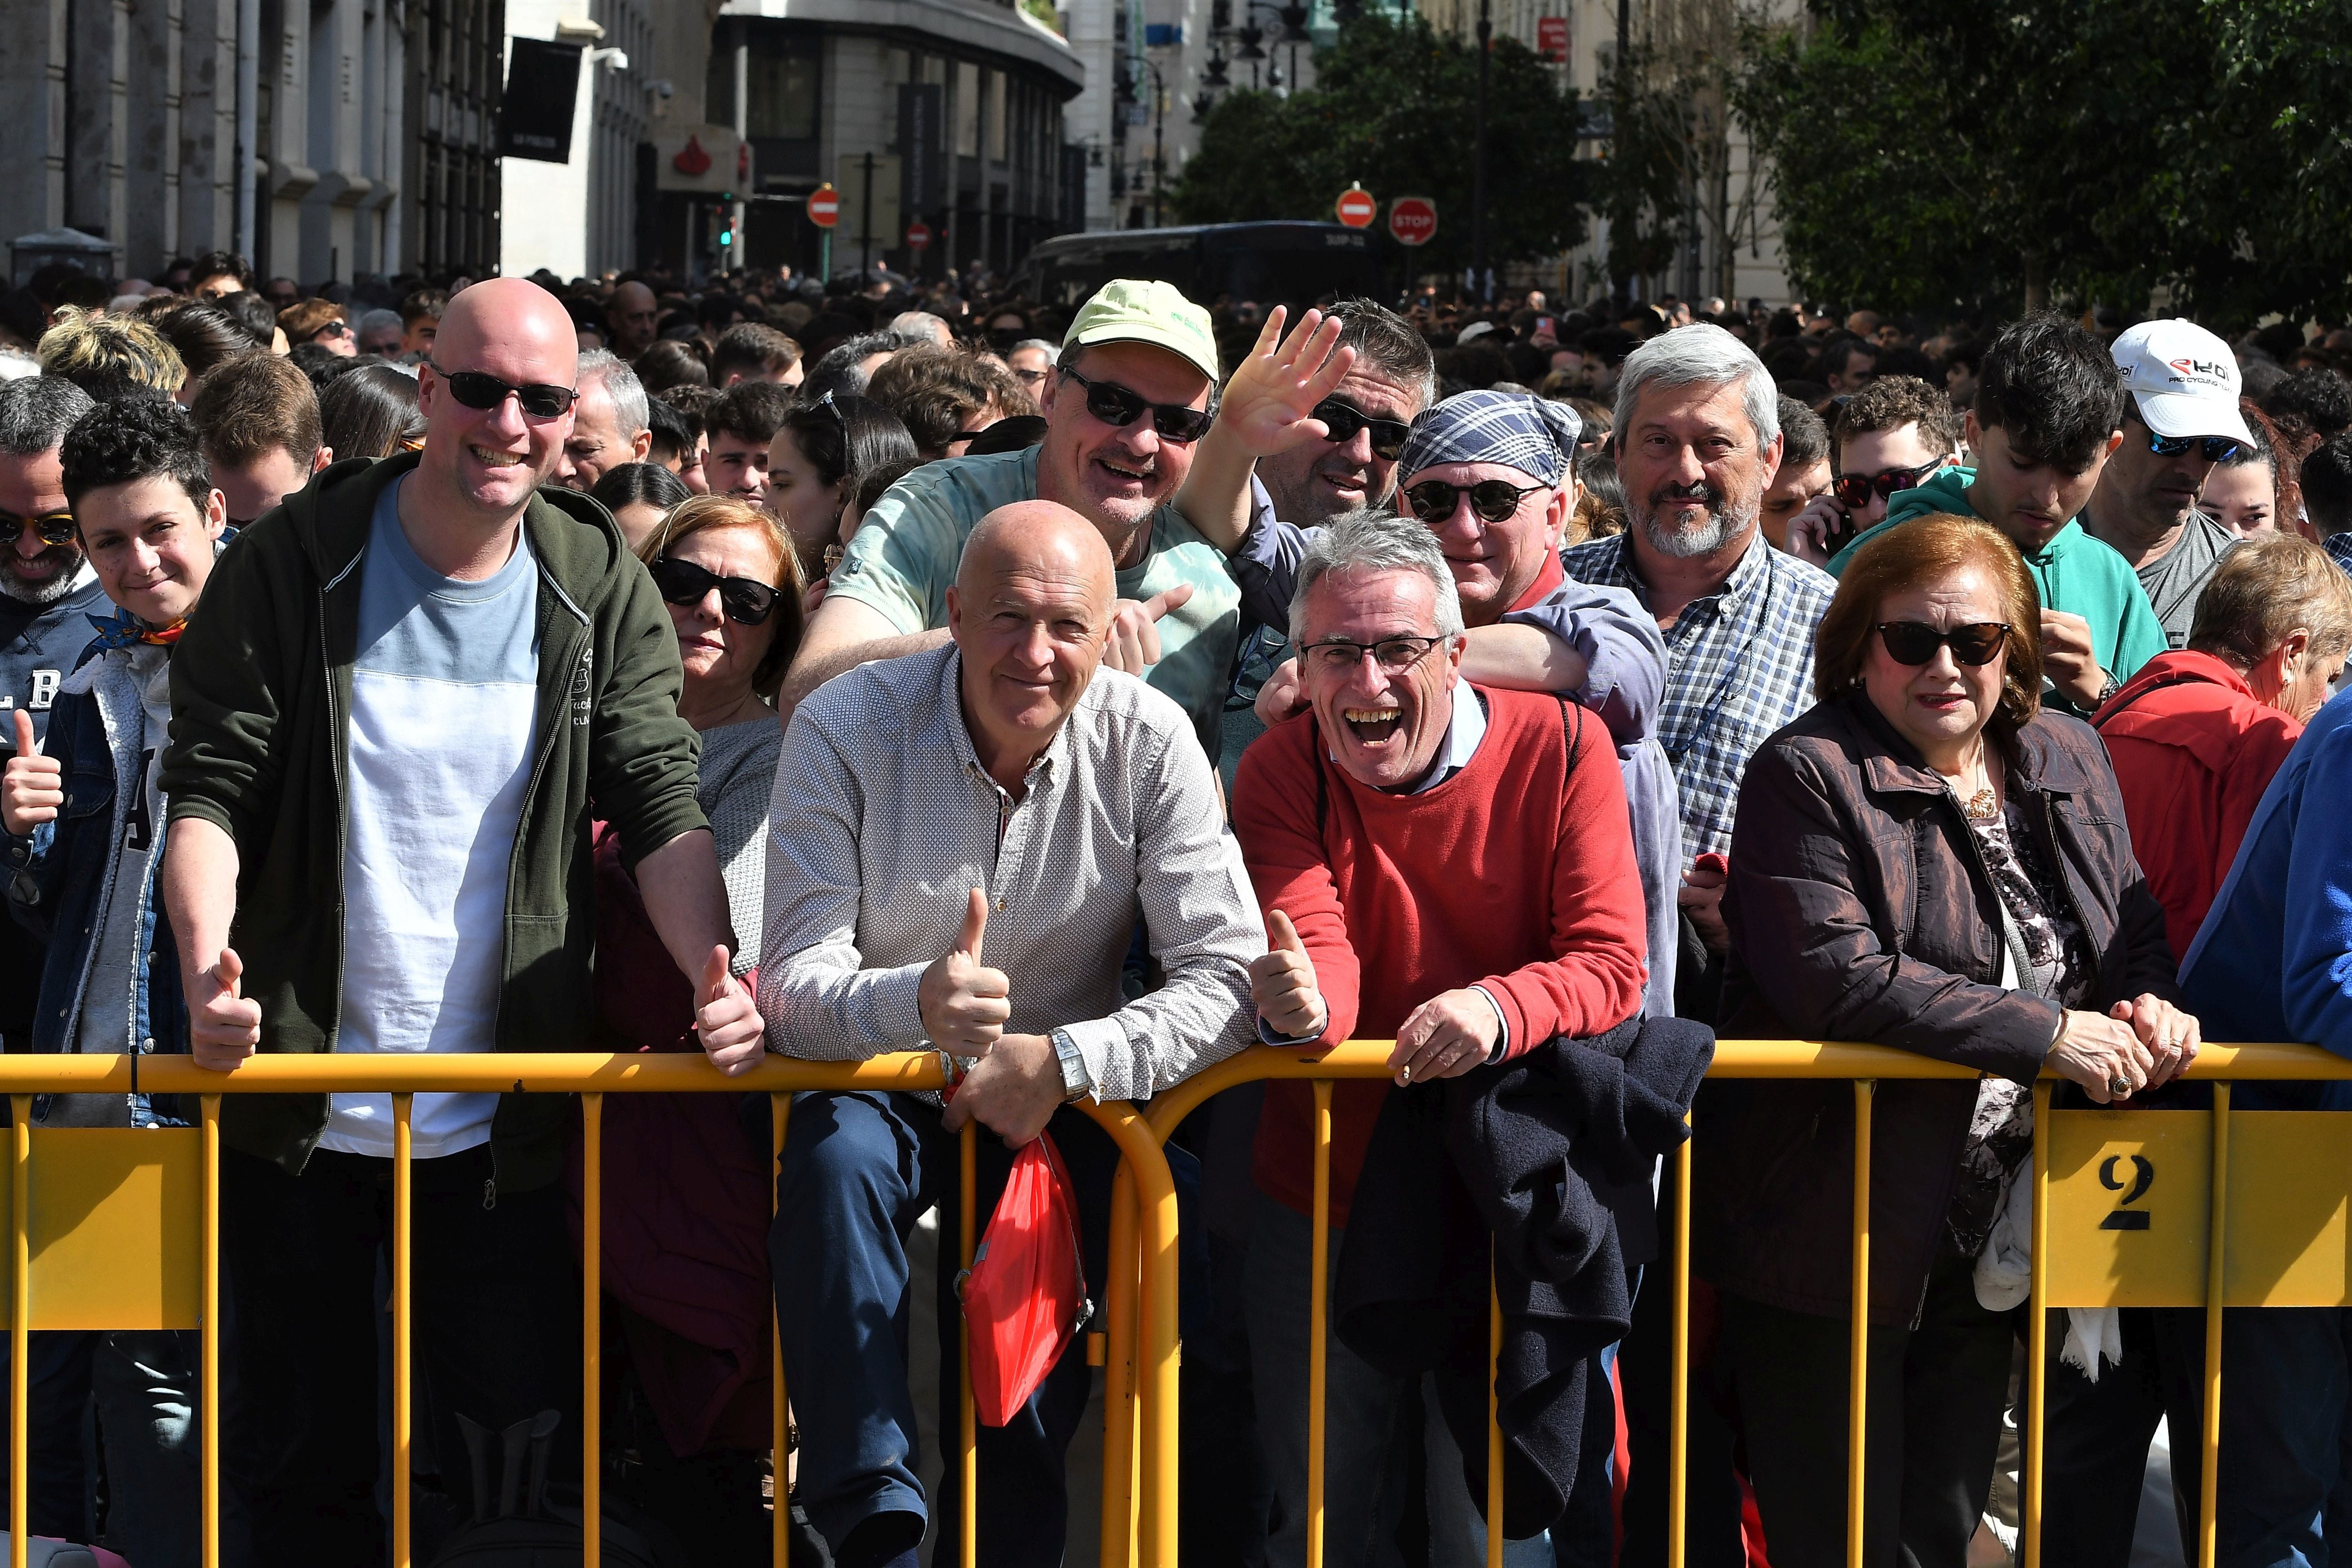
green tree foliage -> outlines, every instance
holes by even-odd
[[[1438,204],[1438,236],[1412,258],[1417,268],[1454,271],[1468,265],[1471,241],[1472,144],[1477,60],[1475,47],[1431,28],[1423,19],[1368,16],[1344,25],[1336,46],[1316,51],[1317,86],[1285,98],[1249,89],[1230,91],[1213,109],[1171,197],[1177,221],[1195,223],[1330,217],[1337,196],[1355,181],[1384,204],[1399,195],[1427,195]],[[1488,247],[1494,263],[1555,254],[1582,240],[1588,164],[1573,158],[1581,115],[1574,94],[1559,89],[1552,68],[1515,39],[1496,38],[1489,65]]]
[[[2352,65],[2352,7],[2334,0],[1820,0],[1811,31],[1753,34],[1735,101],[1774,167],[1775,197],[1791,270],[1808,290],[1894,309],[2099,300],[2136,307],[2164,287],[2178,307],[2221,323],[2240,323],[2268,310],[2341,315],[2352,302],[2352,140],[2345,128],[2343,84]]]

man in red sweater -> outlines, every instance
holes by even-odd
[[[1454,582],[1434,535],[1413,521],[1366,510],[1340,517],[1307,547],[1290,616],[1310,710],[1268,731],[1242,759],[1233,820],[1275,947],[1252,967],[1253,991],[1266,1043],[1318,1047],[1356,1036],[1394,1037],[1393,1083],[1341,1082],[1334,1092],[1330,1223],[1341,1227],[1382,1098],[1520,1054],[1554,1037],[1598,1035],[1639,1012],[1645,975],[1645,911],[1616,753],[1603,727],[1554,695],[1476,688],[1458,679],[1465,637]],[[1307,1310],[1312,1236],[1311,1093],[1305,1083],[1270,1084],[1255,1147],[1259,1189],[1244,1288],[1261,1430],[1285,1520],[1268,1561],[1286,1565],[1304,1561]],[[1402,1510],[1391,1458],[1409,1388],[1365,1364],[1334,1337],[1327,1357],[1326,1564],[1340,1568],[1377,1560]],[[1483,1563],[1484,1530],[1441,1420],[1427,1424],[1431,1563]],[[1509,1544],[1506,1563],[1552,1561],[1542,1541]]]

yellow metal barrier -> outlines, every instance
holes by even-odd
[[[27,1334],[37,1328],[193,1328],[200,1330],[200,1518],[205,1568],[218,1568],[219,1550],[219,1110],[223,1093],[391,1092],[394,1112],[393,1279],[393,1568],[413,1568],[408,1475],[413,1421],[410,1244],[413,1095],[431,1091],[580,1093],[583,1132],[583,1344],[584,1563],[601,1561],[602,1107],[605,1093],[763,1092],[771,1095],[772,1162],[787,1132],[791,1094],[804,1090],[934,1090],[942,1083],[936,1053],[906,1054],[851,1064],[807,1063],[770,1056],[742,1077],[724,1078],[698,1055],[555,1053],[429,1057],[257,1056],[229,1073],[206,1072],[184,1056],[140,1058],[136,1083],[141,1092],[197,1097],[200,1121],[194,1130],[46,1130],[31,1126],[33,1094],[131,1092],[131,1058],[20,1055],[0,1058],[0,1092],[11,1096],[9,1300],[10,1568],[27,1562]],[[1174,1454],[1176,1311],[1175,1194],[1160,1142],[1133,1107],[1115,1103],[1085,1107],[1120,1147],[1128,1211],[1127,1254],[1139,1268],[1127,1289],[1128,1366],[1141,1366],[1139,1410],[1155,1448]],[[963,1479],[958,1560],[967,1568],[976,1562],[976,1451],[968,1337],[961,1374],[963,1413],[957,1462]],[[782,1568],[789,1537],[789,1405],[778,1339],[774,1368],[774,1562]],[[1172,1497],[1164,1507],[1148,1486],[1141,1500],[1167,1531],[1115,1561],[1175,1568]],[[963,1263],[971,1261],[976,1127],[967,1126],[961,1142]],[[1138,1404],[1121,1404],[1116,1413],[1132,1438]]]
[[[2036,1085],[2029,1355],[2024,1393],[2021,1528],[2025,1568],[2041,1564],[2042,1422],[2049,1310],[2063,1307],[2131,1306],[2201,1307],[2207,1314],[2198,1564],[2214,1568],[2223,1306],[2352,1306],[2352,1114],[2232,1111],[2230,1081],[2352,1080],[2352,1062],[2301,1044],[2205,1045],[2187,1077],[2216,1081],[2211,1111],[2052,1110],[2054,1076]],[[1710,1079],[1853,1079],[1855,1115],[1847,1563],[1860,1568],[1864,1542],[1872,1109],[1880,1080],[1980,1078],[1969,1068],[1889,1048],[1845,1042],[1718,1041]],[[1124,1172],[1113,1212],[1102,1562],[1129,1560],[1139,1539],[1161,1542],[1156,1561],[1173,1562],[1177,1421],[1141,1418],[1151,1407],[1134,1374],[1132,1297],[1148,1274],[1133,1254],[1139,1230]],[[1341,1079],[1388,1078],[1389,1041],[1350,1041],[1320,1053],[1256,1047],[1217,1064],[1150,1103],[1149,1131],[1161,1142],[1209,1097],[1244,1082],[1310,1080],[1316,1095],[1308,1433],[1307,1565],[1320,1568],[1330,1084]],[[1675,1154],[1678,1176],[1668,1233],[1673,1266],[1668,1564],[1683,1568],[1685,1548],[1692,1141]],[[1502,1552],[1500,1441],[1490,1387],[1487,1561],[1499,1568]],[[2064,1239],[2063,1256],[2053,1257],[2053,1232]]]

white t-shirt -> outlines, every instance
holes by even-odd
[[[362,569],[358,641],[349,721],[343,989],[337,1045],[339,1053],[491,1051],[503,984],[509,871],[531,770],[538,684],[537,572],[525,538],[499,573],[483,582],[457,582],[430,571],[413,551],[397,518],[400,480],[383,493]],[[422,1159],[454,1154],[488,1141],[496,1095],[417,1093],[412,1109],[413,1155]],[[390,1096],[335,1094],[322,1148],[388,1158],[394,1151]]]

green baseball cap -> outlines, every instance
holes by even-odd
[[[1138,342],[1171,352],[1193,365],[1213,384],[1220,378],[1218,354],[1208,310],[1188,300],[1172,285],[1160,280],[1113,279],[1099,289],[1078,312],[1063,342],[1064,353],[1080,347],[1115,342]]]

